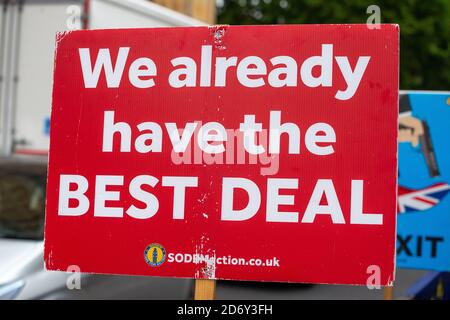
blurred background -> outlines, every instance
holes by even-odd
[[[192,299],[193,280],[95,275],[83,275],[77,279],[76,268],[69,273],[44,271],[43,262],[43,237],[46,176],[52,85],[54,40],[56,31],[70,30],[169,26],[193,26],[217,24],[287,24],[326,23],[365,23],[378,10],[380,23],[398,23],[401,31],[400,88],[404,90],[448,90],[450,86],[450,0],[367,1],[363,0],[330,1],[322,0],[52,0],[2,0],[0,16],[0,299]],[[395,290],[369,289],[365,287],[261,283],[218,281],[217,299],[360,299],[411,298],[411,289],[432,276],[427,271],[398,269]],[[375,4],[375,12],[367,9]]]

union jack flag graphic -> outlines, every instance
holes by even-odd
[[[398,188],[398,214],[407,213],[417,211],[423,211],[431,208],[440,202],[446,195],[450,190],[450,186],[446,183],[438,183],[423,189],[414,190],[400,186]]]

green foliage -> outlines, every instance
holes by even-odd
[[[366,13],[367,7],[373,4],[380,6],[382,23],[396,23],[400,25],[401,42],[400,61],[400,88],[405,89],[440,90],[450,90],[450,0],[385,0],[379,1],[363,0],[330,1],[324,0],[223,0],[223,5],[219,7],[218,24],[284,24],[333,23],[366,23],[370,14]]]

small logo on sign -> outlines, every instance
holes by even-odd
[[[164,248],[164,247],[157,243],[152,243],[145,248],[144,255],[145,260],[150,266],[155,267],[160,266],[165,261],[166,257],[166,252]]]

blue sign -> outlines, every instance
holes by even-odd
[[[407,290],[406,295],[408,298],[418,300],[450,300],[450,273],[446,272],[438,272],[434,271],[428,273]]]
[[[49,136],[50,132],[50,118],[48,117],[47,116],[44,120],[44,135]]]
[[[397,244],[397,267],[404,268],[426,269],[441,271],[450,271],[450,105],[450,93],[416,93],[412,92],[400,96],[399,135],[399,170]]]

